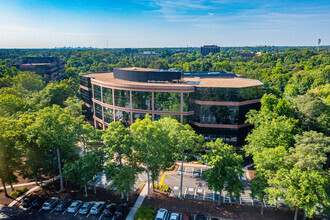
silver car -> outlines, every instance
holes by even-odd
[[[82,202],[83,201],[78,200],[74,201],[69,207],[68,210],[69,213],[76,213],[74,212],[78,211],[82,204]]]
[[[79,214],[86,215],[88,214],[90,210],[93,205],[93,203],[91,202],[85,202],[82,206],[79,211]]]
[[[103,208],[105,204],[104,202],[95,202],[92,208],[91,209],[90,213],[93,214],[94,214],[96,215],[100,213]]]
[[[49,198],[44,204],[43,203],[42,210],[49,210],[53,209],[58,202],[59,201],[58,197],[53,197]]]

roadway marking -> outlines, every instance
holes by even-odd
[[[201,172],[200,173],[202,177],[203,172],[203,168],[201,168]]]
[[[215,201],[215,192],[213,190],[213,201]]]
[[[185,188],[184,197],[185,198],[187,190],[187,188]]]
[[[205,191],[207,190],[204,190],[203,200],[205,200]]]
[[[74,216],[76,216],[79,212],[79,211],[78,209]]]
[[[42,211],[43,208],[42,207],[39,211],[39,212]]]
[[[197,190],[196,188],[194,194],[194,200],[196,198],[196,194]]]
[[[99,220],[102,219],[102,218],[104,214],[103,212],[102,214],[99,218]]]
[[[28,208],[26,209],[29,210],[33,207],[32,205]]]
[[[91,213],[92,212],[88,212],[90,213],[86,216],[89,217]]]
[[[55,208],[49,213],[53,213],[55,211],[56,207]]]
[[[189,167],[186,167],[184,173],[187,173],[187,168]]]
[[[68,211],[69,207],[61,214],[63,215]]]
[[[194,173],[194,166],[192,169],[192,173]]]

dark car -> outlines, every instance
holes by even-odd
[[[32,206],[36,208],[42,206],[40,205],[44,205],[43,204],[48,198],[48,196],[46,195],[44,195],[40,197],[35,199],[32,203]]]
[[[104,210],[103,212],[104,216],[108,216],[109,217],[114,216],[115,210],[116,212],[117,205],[116,203],[112,203],[108,205],[107,205]]]
[[[33,201],[38,198],[40,197],[37,195],[32,195],[28,197],[23,200],[21,204],[22,207],[27,208],[31,206]]]
[[[115,219],[121,220],[119,219],[125,219],[125,218],[127,215],[129,211],[129,208],[127,204],[125,202],[124,204],[120,204],[117,208],[115,212]]]
[[[190,220],[191,219],[190,214],[191,213],[184,213],[182,219],[183,220]]]
[[[217,218],[211,218],[211,220],[220,220]]]
[[[195,220],[207,220],[207,219],[204,215],[200,214],[198,214],[197,216],[196,214]]]
[[[61,200],[57,206],[56,205],[55,211],[61,212],[67,209],[69,206],[71,202],[71,199],[63,199],[65,200]]]

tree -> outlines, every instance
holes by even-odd
[[[265,190],[268,186],[267,180],[263,174],[257,170],[256,169],[255,175],[251,182],[250,188],[251,190],[251,194],[250,194],[252,199],[257,199],[262,202],[261,207],[261,215],[263,215],[264,201],[265,201],[267,197],[267,192],[266,194]]]
[[[197,135],[190,125],[186,124],[187,125],[183,125],[176,120],[174,119],[168,118],[164,118],[160,120],[160,123],[162,123],[164,129],[168,132],[169,138],[169,140],[173,146],[176,152],[180,153],[182,158],[181,165],[181,169],[180,192],[180,199],[182,199],[182,195],[183,175],[183,166],[184,158],[185,154],[189,152],[192,153],[196,152],[201,149],[200,148],[201,143],[205,140],[203,138],[201,135]]]
[[[213,167],[201,176],[206,179],[210,190],[214,190],[220,193],[218,204],[220,207],[222,190],[226,190],[232,198],[234,194],[238,199],[243,191],[244,193],[244,187],[239,178],[243,173],[242,168],[243,160],[242,156],[235,153],[230,145],[224,143],[221,139],[217,139],[215,142],[211,141],[211,142],[206,143],[206,147],[210,149],[203,157],[206,161],[208,165]]]
[[[6,118],[0,117],[0,177],[4,188],[5,196],[8,197],[5,183],[6,184],[10,184],[13,192],[14,189],[12,184],[17,182],[17,177],[15,173],[21,166],[21,158],[22,152],[17,144],[19,136],[19,129],[17,120],[11,120]]]
[[[104,157],[104,153],[102,149],[93,149],[91,150],[86,152],[82,157],[71,163],[68,163],[64,164],[63,171],[63,176],[69,179],[73,182],[80,185],[80,186],[84,187],[85,191],[85,196],[88,197],[87,186],[88,182],[92,182],[94,186],[94,192],[96,195],[96,191],[95,182],[96,181],[95,177],[98,173],[103,171]]]
[[[297,220],[298,209],[304,209],[306,216],[311,218],[316,211],[317,206],[318,207],[322,208],[330,206],[330,201],[329,196],[327,192],[329,188],[329,175],[323,175],[319,171],[315,170],[308,171],[295,168],[291,169],[281,169],[277,171],[275,176],[268,180],[270,187],[266,189],[271,204],[276,205],[279,197],[283,199],[285,204],[296,208],[295,216],[294,219]]]
[[[42,78],[42,76],[36,74],[31,72],[23,72],[13,77],[13,88],[14,88],[23,93],[29,92],[27,93],[37,92],[41,90],[45,87],[45,83]]]
[[[112,181],[112,187],[116,188],[118,192],[122,193],[122,198],[124,198],[124,192],[126,192],[128,200],[128,193],[134,185],[137,177],[137,175],[140,170],[137,165],[132,154],[132,150],[133,140],[128,130],[120,121],[110,123],[106,131],[102,137],[104,141],[105,146],[104,150],[108,156],[109,160],[106,165],[105,169],[105,173],[108,179]],[[114,159],[114,162],[110,161]]]
[[[312,169],[322,171],[323,169],[323,165],[326,164],[328,159],[326,155],[330,153],[330,148],[329,141],[330,143],[330,138],[323,135],[323,133],[318,133],[315,131],[310,131],[308,132],[303,132],[302,135],[298,134],[294,138],[296,142],[294,147],[290,149],[291,155],[287,159],[293,163],[295,168],[300,169],[306,170],[308,171]]]
[[[39,111],[36,115],[36,120],[27,128],[27,132],[30,139],[35,141],[38,146],[48,149],[49,161],[51,163],[55,160],[51,159],[57,156],[58,168],[60,176],[61,191],[63,191],[62,165],[61,157],[61,153],[64,161],[69,161],[77,157],[78,154],[77,149],[77,143],[79,139],[79,128],[83,123],[83,116],[77,117],[73,117],[57,105],[53,105],[53,107],[47,107]],[[55,167],[57,166],[54,164],[52,165]]]
[[[149,161],[151,160],[155,161],[164,162],[167,158],[159,157],[155,157],[155,153],[156,155],[164,150],[164,144],[166,144],[169,139],[166,131],[162,127],[160,122],[156,121],[151,122],[151,116],[147,115],[145,119],[142,120],[138,119],[130,127],[130,131],[132,135],[134,143],[133,148],[134,152],[135,152],[134,156],[137,160],[146,165],[146,169],[148,178],[148,199],[150,199],[150,172]]]

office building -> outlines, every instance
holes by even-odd
[[[220,47],[216,45],[205,45],[201,47],[201,54],[204,56],[208,55],[210,53],[214,53],[212,54],[219,53],[220,51]]]
[[[184,124],[189,124],[195,129],[197,133],[202,134],[206,140],[214,140],[217,138],[221,138],[226,142],[236,147],[244,144],[244,140],[248,132],[252,128],[250,124],[245,123],[245,115],[251,109],[256,109],[260,108],[260,99],[264,93],[263,84],[257,80],[246,79],[238,77],[234,73],[222,72],[211,72],[183,73],[174,69],[170,70],[162,70],[139,68],[116,68],[112,73],[92,73],[80,75],[80,84],[81,98],[85,103],[86,116],[88,120],[92,121],[97,129],[106,129],[109,124],[114,121],[120,121],[127,126],[133,123],[138,118],[143,119],[147,114],[151,115],[152,120],[158,120],[164,117],[171,117]]]
[[[65,74],[64,61],[59,59],[58,57],[24,57],[22,61],[22,62],[12,65],[14,66],[21,71],[26,71],[33,72],[37,74],[42,76],[46,82],[53,80],[62,80]]]

